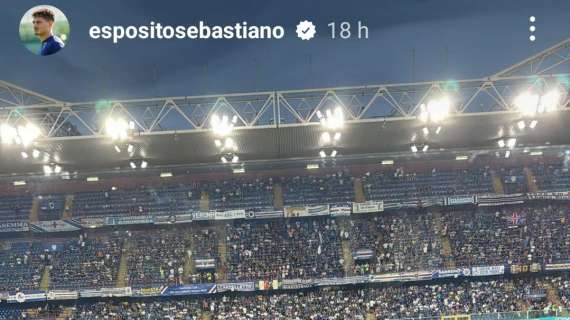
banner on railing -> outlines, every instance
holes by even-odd
[[[73,224],[63,220],[54,220],[50,221],[40,221],[32,223],[31,226],[33,232],[47,232],[51,233],[60,232],[68,232],[77,231],[81,229],[79,226]]]
[[[526,198],[525,194],[511,194],[505,195],[495,194],[491,195],[482,195],[477,197],[477,201],[479,206],[497,206],[506,205],[519,204],[523,203]]]
[[[194,260],[196,269],[200,270],[215,269],[216,267],[216,263],[215,259],[202,259],[198,258]]]
[[[281,285],[281,289],[287,290],[291,290],[308,288],[312,287],[316,285],[315,280],[311,279],[286,279],[282,281]]]
[[[445,205],[447,206],[460,205],[475,204],[476,202],[476,196],[462,196],[459,195],[455,196],[449,196],[445,198]]]
[[[570,270],[570,263],[557,263],[553,264],[546,264],[544,269],[547,271],[551,271],[566,270]]]
[[[47,300],[74,300],[79,298],[79,294],[77,291],[63,290],[51,290],[47,292]]]
[[[10,303],[18,303],[31,302],[46,301],[47,299],[46,292],[44,291],[27,291],[25,292],[18,292],[14,294],[9,294],[7,298],[7,302]]]
[[[570,192],[566,191],[564,192],[545,192],[531,193],[527,194],[527,198],[530,200],[570,200]]]
[[[228,291],[245,292],[255,291],[255,282],[251,281],[252,282],[248,282],[226,283],[220,283],[216,285],[217,289],[217,292],[224,292]]]
[[[334,217],[343,216],[350,216],[350,215],[352,211],[351,205],[347,203],[348,204],[334,204],[330,206],[330,215]]]
[[[110,288],[88,289],[84,289],[79,291],[79,296],[84,298],[91,297],[125,297],[132,296],[132,291],[131,287],[124,287],[120,288]]]
[[[369,249],[359,249],[352,253],[353,257],[353,260],[358,261],[370,260],[371,259],[374,257],[374,253],[373,250]]]
[[[162,291],[163,287],[149,287],[147,288],[142,288],[134,289],[133,292],[133,296],[140,297],[160,296]]]
[[[162,289],[161,295],[166,296],[191,295],[195,295],[208,294],[216,293],[216,284],[212,283],[205,283],[203,284],[197,284],[179,285],[169,286]]]
[[[215,212],[194,212],[193,215],[193,219],[196,220],[214,220],[215,218]]]
[[[353,213],[369,213],[380,212],[384,211],[384,205],[383,201],[365,201],[367,202],[357,203],[353,203],[353,205],[352,209]]]
[[[253,215],[248,217],[248,218],[261,219],[280,218],[284,216],[284,212],[283,211],[271,210],[261,210],[263,211],[249,212]]]
[[[72,219],[72,221],[79,224],[84,228],[97,228],[101,227],[105,225],[105,218],[101,217],[88,217],[86,218],[80,218]]]
[[[125,225],[148,224],[153,224],[154,220],[153,216],[143,215],[141,216],[121,216],[105,217],[105,225],[111,225],[109,226],[118,225]]]
[[[235,210],[221,211],[222,212],[217,211],[215,212],[214,217],[215,220],[220,220],[237,219],[241,219],[246,218],[246,215],[245,210],[241,209],[237,209],[239,210]]]
[[[22,221],[15,221],[11,222],[4,222],[0,223],[0,233],[19,232],[25,232],[29,231],[29,226],[28,222]]]
[[[533,272],[538,272],[542,271],[542,267],[540,264],[536,263],[531,263],[533,264],[514,264],[508,265],[508,272],[512,274],[524,273]]]
[[[486,266],[472,267],[471,270],[471,275],[474,276],[484,276],[497,275],[501,275],[505,273],[505,268],[504,264],[499,266]]]
[[[419,202],[419,206],[424,208],[436,206],[443,206],[445,202],[445,199],[440,197],[428,197],[430,198],[425,198],[420,200]]]
[[[285,217],[302,217],[315,216],[328,215],[330,214],[329,205],[318,205],[296,206],[288,206],[284,208]]]
[[[454,269],[436,270],[432,272],[432,277],[433,279],[444,278],[454,278],[466,276],[470,276],[472,271],[468,268],[456,268]]]
[[[319,279],[315,280],[315,284],[318,286],[333,286],[337,285],[358,284],[365,283],[369,282],[369,276],[350,276],[352,277],[331,278],[327,278]]]

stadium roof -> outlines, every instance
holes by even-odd
[[[342,132],[342,138],[336,148],[341,156],[386,154],[409,152],[411,143],[429,143],[421,138],[422,123],[417,118],[420,105],[432,98],[444,94],[451,98],[454,109],[453,115],[442,124],[442,132],[429,138],[430,152],[448,152],[456,150],[479,150],[496,148],[498,138],[517,137],[519,147],[554,145],[569,145],[570,95],[565,95],[559,113],[538,117],[539,124],[535,129],[517,130],[517,122],[522,119],[512,102],[522,90],[560,87],[566,92],[570,86],[570,71],[567,63],[570,59],[570,38],[562,42],[489,77],[482,79],[439,81],[416,83],[266,92],[188,97],[174,97],[119,101],[105,101],[70,103],[56,100],[4,82],[0,82],[0,119],[13,125],[31,121],[41,128],[43,135],[33,146],[57,157],[57,162],[70,172],[120,168],[127,168],[133,156],[115,151],[114,144],[103,132],[104,119],[111,116],[121,116],[134,123],[135,129],[131,139],[137,157],[146,159],[154,166],[220,163],[220,157],[209,122],[214,114],[226,114],[237,119],[233,135],[241,161],[264,161],[282,159],[301,159],[316,158],[321,147],[320,138],[323,130],[316,114],[329,108],[340,107],[346,116],[346,125]],[[1,146],[0,153],[0,175],[15,175],[40,172],[43,163],[41,158],[22,161],[19,146]]]

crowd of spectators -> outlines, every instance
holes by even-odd
[[[321,219],[309,219],[275,220],[256,222],[236,222],[227,224],[228,269],[228,279],[233,280],[263,280],[297,278],[311,278],[343,275],[343,263],[341,259],[340,229],[335,219],[323,218]]]
[[[76,238],[69,239],[62,244],[60,249],[54,250],[51,265],[51,288],[58,289],[96,288],[105,287],[114,287],[116,283],[117,272],[121,256],[124,238],[121,233],[117,232],[111,232],[113,233],[92,235],[83,234]]]
[[[570,209],[569,205],[541,204],[539,205],[531,205],[509,206],[500,208],[476,209],[465,211],[455,211],[442,215],[451,244],[456,265],[461,266],[514,264],[549,263],[570,261],[570,235],[568,227],[570,220]]]
[[[354,201],[354,179],[348,171],[340,171],[331,174],[327,174],[323,176],[305,176],[283,177],[279,179],[282,186],[284,201],[285,205],[303,205],[335,203],[344,203]]]
[[[493,193],[493,187],[492,176],[489,169],[485,168],[478,168],[447,171],[434,169],[429,172],[409,172],[402,168],[391,171],[367,172],[362,178],[364,190],[366,195],[366,199],[390,201],[415,200],[426,197],[458,195],[468,195]]]
[[[188,228],[166,229],[161,228],[151,231],[140,231],[128,232],[127,236],[128,246],[128,256],[127,260],[128,268],[127,283],[134,287],[158,286],[166,284],[178,284],[182,282],[184,277],[185,258],[187,254],[187,250],[190,246],[190,241],[187,236]]]
[[[437,269],[442,266],[441,249],[441,241],[434,223],[435,217],[430,213],[420,213],[413,211],[408,212],[404,211],[393,214],[377,215],[373,217],[367,216],[351,219],[349,223],[350,229],[343,231],[343,237],[350,240],[353,252],[364,249],[372,250],[374,254],[372,258],[362,263],[355,263],[356,274],[399,272]]]
[[[521,277],[477,280],[457,280],[448,282],[405,284],[399,284],[361,288],[322,288],[311,291],[253,295],[218,295],[210,297],[189,298],[169,300],[163,299],[151,301],[113,301],[82,303],[66,307],[55,305],[41,306],[29,311],[18,310],[0,311],[0,319],[15,319],[14,314],[22,313],[45,314],[46,310],[61,314],[67,309],[68,319],[96,320],[101,319],[213,319],[217,320],[228,319],[298,319],[331,320],[350,319],[361,320],[373,318],[378,319],[431,318],[436,319],[446,315],[465,315],[470,314],[472,319],[488,319],[490,313],[504,313],[502,317],[509,318],[526,317],[530,310],[534,316],[551,314],[554,308],[569,308],[568,299],[558,306],[553,306],[540,291],[553,279]],[[568,283],[568,277],[554,279]]]

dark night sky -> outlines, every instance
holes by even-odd
[[[109,0],[87,1],[53,0],[48,3],[25,0],[5,0],[0,11],[0,78],[59,99],[71,101],[217,93],[405,82],[412,81],[411,50],[416,49],[415,81],[474,78],[493,73],[570,36],[570,0],[387,0],[365,1],[310,0],[264,1],[259,0],[161,1]],[[173,25],[194,25],[200,20],[210,24],[233,24],[245,20],[250,24],[280,24],[286,27],[287,36],[281,40],[124,40],[118,44],[89,38],[88,31],[91,25],[145,25],[152,21]],[[71,40],[63,51],[54,56],[40,57],[30,54],[19,41],[18,30],[19,21],[25,11],[38,4],[51,4],[62,10],[71,22]],[[354,21],[361,20],[370,28],[370,40],[332,40],[327,37],[329,22]],[[302,19],[312,20],[317,26],[317,38],[305,43],[294,36],[295,25]],[[536,15],[537,41],[529,42],[528,17]]]

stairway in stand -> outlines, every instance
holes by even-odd
[[[442,221],[441,213],[437,211],[433,213],[434,221],[434,230],[438,236],[440,241],[442,245],[441,255],[444,263],[444,267],[447,269],[452,269],[456,267],[456,264],[453,255],[450,239],[446,229]]]
[[[119,269],[117,273],[116,287],[120,288],[129,286],[128,285],[127,277],[128,275],[128,257],[130,253],[130,245],[129,243],[126,239],[123,245],[123,247],[122,254],[120,260]]]
[[[352,252],[352,244],[350,238],[345,240],[344,236],[341,241],[343,264],[346,276],[354,276],[354,260]],[[337,220],[342,230],[349,230],[349,219],[343,218],[338,218]]]
[[[223,223],[220,223],[216,225],[215,229],[218,236],[218,259],[219,259],[216,272],[217,272],[217,280],[227,280],[227,273],[228,267],[227,269],[228,261],[227,263],[228,251],[226,239],[227,238],[226,229]]]

